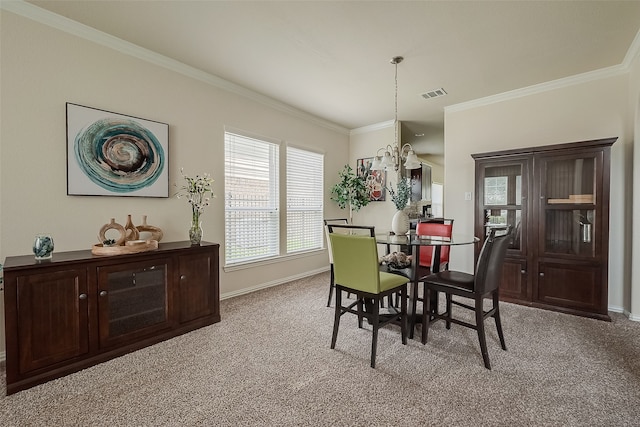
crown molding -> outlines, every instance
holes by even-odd
[[[53,13],[21,0],[1,0],[0,8],[59,30],[153,64],[238,95],[312,123],[329,129],[345,135],[349,135],[349,129],[332,122],[323,119],[279,101],[188,65],[93,28],[57,14]]]
[[[349,135],[363,134],[391,127],[393,127],[395,120],[388,120],[390,121],[385,121],[361,127],[350,130]]]
[[[445,107],[445,113],[462,111],[535,94],[570,86],[616,76],[629,72],[631,65],[636,57],[640,54],[640,30],[639,30],[629,48],[622,63],[618,65],[576,75],[514,90]]]
[[[636,35],[621,65],[626,69],[630,70],[632,64],[637,56],[640,56],[640,29]]]
[[[456,112],[493,104],[505,101],[541,93],[557,89],[620,75],[629,71],[621,65],[601,69],[547,82],[526,87],[461,103],[448,106],[444,108],[445,113]]]

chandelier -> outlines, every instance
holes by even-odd
[[[400,164],[403,160],[405,169],[417,169],[422,166],[411,145],[407,143],[401,146],[398,137],[398,89],[397,66],[404,58],[400,56],[396,56],[391,59],[390,63],[395,66],[395,116],[394,120],[395,138],[394,146],[389,145],[378,149],[375,157],[372,163],[371,170],[391,170],[398,171]],[[384,149],[384,154],[382,157],[378,154]]]

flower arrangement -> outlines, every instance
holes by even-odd
[[[401,178],[397,184],[397,188],[395,192],[390,184],[387,188],[394,204],[397,210],[401,210],[405,208],[410,198],[411,192],[411,188],[408,180]]]
[[[185,181],[176,195],[177,198],[185,197],[192,208],[192,217],[190,233],[191,242],[199,244],[200,242],[202,231],[200,227],[200,214],[204,212],[205,207],[209,206],[211,198],[216,196],[212,193],[212,186],[214,181],[209,174],[197,175],[193,178],[185,174],[182,167],[180,171]]]

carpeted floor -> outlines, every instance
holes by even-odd
[[[640,425],[640,325],[614,313],[611,323],[503,303],[501,307],[508,351],[501,351],[493,323],[488,321],[488,343],[493,371],[484,369],[475,331],[455,325],[448,332],[441,321],[432,326],[427,346],[414,339],[402,346],[398,326],[387,327],[380,332],[376,370],[369,368],[371,329],[358,330],[355,316],[343,316],[336,349],[329,349],[334,309],[325,307],[329,275],[322,274],[221,302],[222,322],[110,361],[72,375],[0,399],[0,426],[331,426],[338,425],[361,426],[635,426]]]

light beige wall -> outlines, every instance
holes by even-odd
[[[629,76],[629,106],[631,126],[633,133],[633,154],[632,156],[634,164],[632,179],[632,188],[627,191],[632,194],[633,202],[633,207],[632,211],[637,214],[632,216],[633,220],[631,229],[632,243],[627,245],[625,255],[625,263],[632,266],[631,281],[631,287],[625,289],[625,308],[630,312],[629,317],[640,322],[640,55],[634,59]]]
[[[632,166],[630,153],[632,141],[628,131],[628,75],[623,74],[615,76],[478,107],[454,111],[448,110],[445,115],[445,216],[455,218],[456,232],[473,233],[474,201],[464,201],[464,192],[474,192],[474,163],[470,154],[497,150],[572,142],[616,136],[619,138],[612,149],[611,198],[610,207],[609,307],[618,311],[622,310],[624,289],[629,286],[628,265],[624,265],[625,254],[624,250],[629,234],[625,229],[629,213],[627,207],[630,202],[624,190],[632,184],[628,178]],[[473,272],[473,251],[471,247],[456,248],[452,256],[452,268],[460,268],[469,272]]]
[[[378,149],[382,147],[386,147],[388,144],[392,145],[395,138],[394,126],[390,122],[388,126],[383,126],[373,129],[365,129],[353,131],[350,138],[350,144],[349,163],[354,169],[358,158],[365,158],[374,157]],[[390,230],[391,226],[391,219],[396,211],[395,207],[390,199],[390,195],[386,191],[386,200],[378,202],[371,202],[354,215],[354,223],[362,225],[372,225],[376,227],[376,230]],[[397,179],[395,172],[386,172],[387,183],[392,183],[394,189],[396,187]]]
[[[0,80],[2,108],[0,119],[0,260],[13,255],[30,254],[33,237],[37,232],[44,231],[53,234],[56,252],[91,248],[96,242],[99,229],[113,217],[122,224],[131,213],[135,223],[140,223],[142,215],[148,215],[148,223],[163,228],[165,241],[186,240],[191,211],[184,199],[66,196],[66,154],[65,103],[70,102],[158,121],[169,124],[169,184],[181,182],[180,167],[190,174],[209,172],[215,180],[214,191],[217,197],[203,216],[204,239],[209,241],[224,243],[224,157],[223,134],[226,125],[325,153],[325,184],[348,162],[348,132],[306,120],[191,78],[3,10],[1,14],[1,57]],[[323,250],[299,258],[232,272],[221,271],[221,291],[223,296],[301,276],[328,268],[327,252]],[[331,211],[328,185],[324,185],[325,205]]]
[[[443,164],[444,160],[442,156],[422,156],[421,154],[420,159],[422,160],[432,168],[432,181],[443,184],[444,182],[444,166]]]

